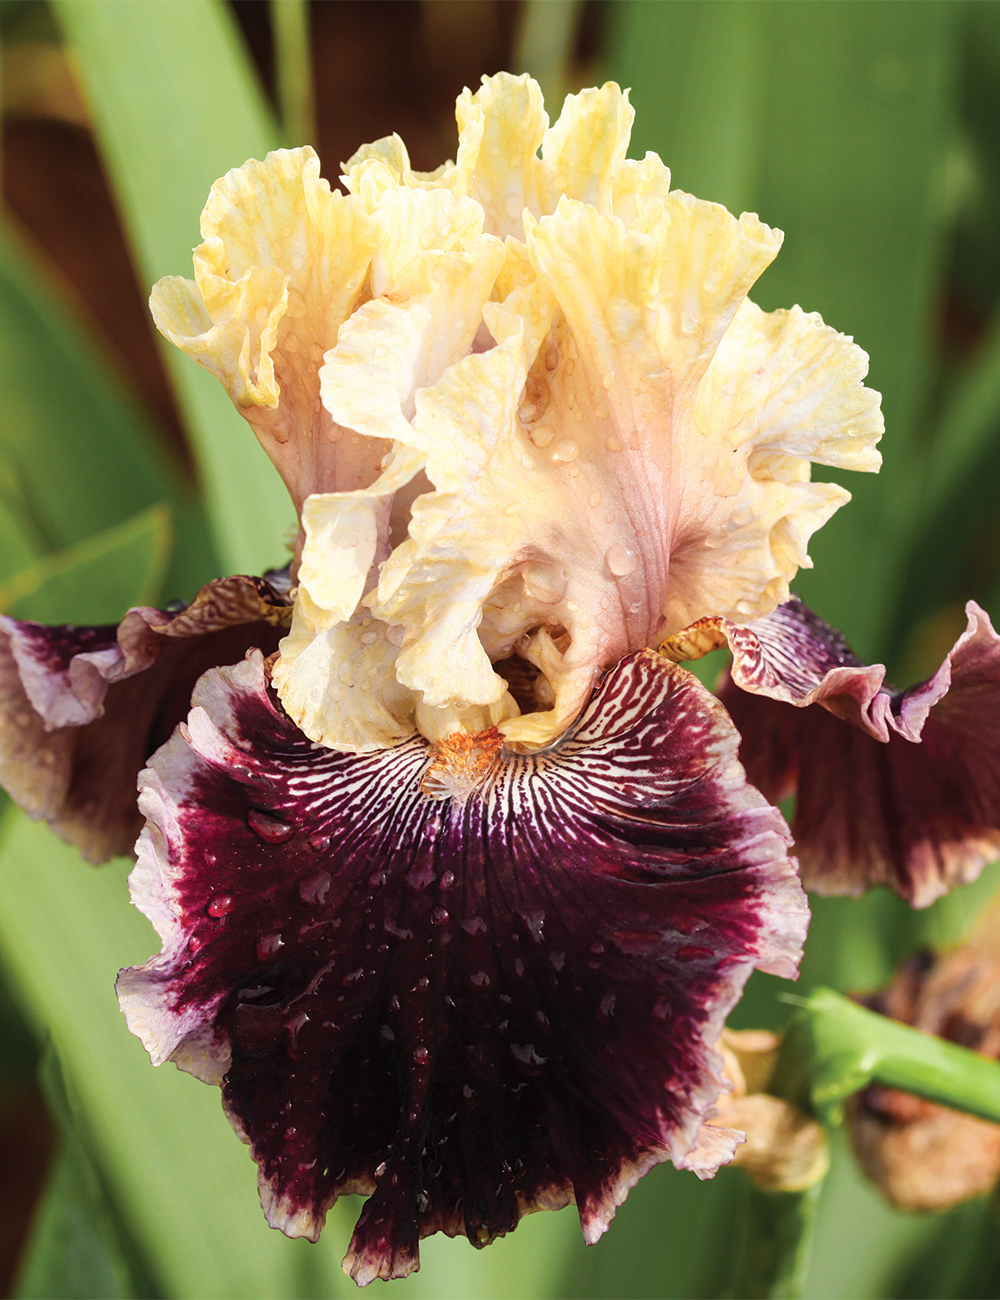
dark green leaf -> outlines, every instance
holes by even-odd
[[[19,1300],[93,1300],[135,1296],[150,1297],[162,1294],[136,1259],[143,1284],[137,1287],[126,1254],[136,1255],[123,1246],[107,1194],[87,1152],[87,1140],[69,1093],[54,1044],[49,1040],[40,1072],[49,1109],[61,1128],[62,1137],[20,1266],[15,1292]]]

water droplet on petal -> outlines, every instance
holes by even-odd
[[[431,914],[431,924],[437,926],[447,924],[450,918],[447,909],[440,907],[435,907]]]
[[[413,1059],[416,1064],[423,1065],[427,1063],[430,1055],[428,1049],[424,1046],[419,1046],[413,1050]]]
[[[248,815],[248,824],[257,835],[268,843],[279,844],[287,841],[296,833],[293,826],[254,809]]]
[[[522,570],[521,574],[526,592],[532,598],[546,604],[557,604],[565,594],[568,583],[568,576],[561,566],[540,562],[528,562]]]
[[[440,882],[440,887],[443,892],[452,889],[455,883],[455,875],[452,871],[447,871],[442,874]]]
[[[620,542],[614,542],[605,555],[605,562],[610,573],[616,577],[626,577],[633,573],[638,567],[639,562],[637,553]]]
[[[220,918],[224,917],[230,913],[235,905],[235,901],[231,895],[220,893],[214,895],[210,900],[206,909],[209,916],[216,918]]]
[[[315,832],[308,837],[307,843],[307,847],[314,852],[324,852],[329,848],[331,841],[331,837],[328,833],[322,832]]]
[[[486,932],[487,928],[485,921],[480,916],[474,916],[461,920],[462,929],[472,936],[480,935]]]
[[[257,951],[258,957],[262,960],[267,960],[275,955],[282,946],[284,946],[284,941],[280,934],[276,933],[263,935],[257,944]]]
[[[671,1002],[665,997],[660,996],[654,1006],[653,1011],[655,1017],[662,1021],[666,1021],[672,1017],[673,1011]]]
[[[490,977],[485,971],[477,971],[470,976],[472,984],[476,987],[488,987],[490,983]]]
[[[599,1015],[604,1021],[609,1021],[613,1014],[616,1001],[616,995],[609,991],[602,999],[599,1006]]]
[[[532,1073],[539,1071],[546,1063],[547,1059],[539,1053],[533,1044],[521,1045],[513,1043],[509,1045],[511,1054],[519,1065]]]
[[[560,439],[555,445],[552,452],[553,459],[560,462],[567,463],[574,461],[579,454],[579,448],[576,442],[570,439]]]
[[[330,873],[323,871],[318,871],[300,881],[299,888],[299,894],[304,902],[316,902],[321,904],[325,902],[332,880]]]

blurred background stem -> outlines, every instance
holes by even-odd
[[[315,143],[315,109],[309,0],[270,0],[270,12],[274,50],[276,96],[279,114],[286,141],[290,147]]]
[[[522,8],[513,60],[513,70],[519,73],[528,72],[542,87],[551,120],[556,117],[564,96],[570,89],[568,71],[575,37],[583,6],[582,0],[523,0]]]
[[[800,1192],[765,1192],[748,1180],[735,1223],[735,1240],[732,1244],[732,1270],[723,1296],[728,1300],[798,1300],[803,1295],[821,1195],[821,1183]]]

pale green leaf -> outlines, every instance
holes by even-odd
[[[131,605],[152,603],[160,596],[172,542],[170,510],[161,505],[66,549],[43,556],[0,586],[0,612],[51,624],[98,625],[119,622]]]
[[[198,240],[198,219],[214,180],[251,157],[261,158],[279,143],[277,130],[267,111],[228,9],[218,0],[128,0],[55,0],[57,13],[83,75],[103,155],[132,244],[141,281],[148,286],[165,274],[191,275],[191,249]],[[295,517],[281,481],[218,381],[172,346],[163,346],[195,450],[217,547],[228,571],[254,573],[284,563]]]
[[[0,406],[5,414],[0,422],[0,582],[48,552],[65,549],[162,501],[170,503],[179,531],[177,555],[169,573],[173,595],[188,596],[215,573],[205,525],[190,489],[164,449],[154,427],[124,389],[86,331],[52,290],[28,248],[0,221]]]

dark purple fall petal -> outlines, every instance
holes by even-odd
[[[142,607],[131,609],[118,627],[50,627],[0,615],[0,783],[31,816],[46,819],[56,832],[95,863],[131,850],[143,822],[136,806],[136,777],[151,753],[163,743],[187,712],[194,683],[206,669],[241,659],[250,647],[274,651],[291,610],[284,596],[261,578],[235,577],[210,582],[179,614]]]
[[[344,1192],[368,1194],[344,1266],[358,1282],[403,1276],[418,1266],[418,1239],[435,1231],[466,1235],[477,1246],[513,1229],[524,1212],[577,1203],[586,1240],[596,1241],[636,1180],[665,1158],[708,1177],[731,1156],[739,1135],[707,1125],[722,1083],[715,1041],[752,968],[794,976],[808,915],[781,818],[746,781],[736,757],[738,738],[720,705],[687,673],[645,650],[610,671],[578,725],[555,749],[527,756],[506,753],[484,732],[480,784],[463,799],[431,798],[428,768],[445,760],[420,737],[368,756],[342,754],[311,744],[271,701],[261,656],[205,674],[188,722],[155,756],[142,781],[141,807],[147,818],[131,883],[134,901],[158,928],[163,952],[119,977],[119,996],[130,1025],[158,1063],[168,1060],[222,1087],[226,1111],[258,1161],[262,1202],[269,1222],[290,1235],[317,1238],[328,1207]]]
[[[968,627],[933,677],[903,692],[884,685],[884,667],[863,665],[847,648],[842,637],[795,600],[762,619],[726,634],[734,653],[732,670],[719,692],[743,738],[739,754],[750,780],[773,802],[797,793],[793,833],[806,887],[823,894],[859,894],[872,885],[885,884],[917,907],[924,907],[956,885],[970,881],[1000,853],[1000,642],[985,612],[972,601],[967,605]]]

